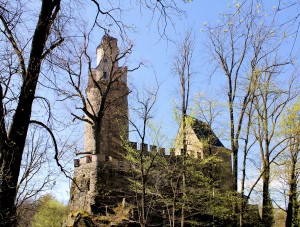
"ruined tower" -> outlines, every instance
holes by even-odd
[[[114,188],[118,190],[117,184],[120,184],[119,180],[122,181],[122,177],[113,177],[124,168],[123,158],[124,150],[122,146],[122,140],[128,140],[128,102],[127,97],[128,93],[127,80],[127,67],[119,67],[119,61],[120,51],[117,44],[117,39],[105,34],[100,44],[97,48],[97,57],[96,68],[90,70],[86,92],[87,98],[87,109],[91,115],[84,116],[88,122],[85,125],[85,137],[84,156],[74,160],[74,181],[71,186],[70,211],[80,210],[89,213],[100,213],[109,205],[116,203],[119,197],[114,194],[123,195],[114,192]],[[101,118],[99,116],[103,114]]]

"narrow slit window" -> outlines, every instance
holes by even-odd
[[[103,79],[105,79],[106,81],[107,77],[107,72],[103,72]]]
[[[90,191],[90,178],[88,178],[87,181],[86,185],[87,187],[87,191]]]

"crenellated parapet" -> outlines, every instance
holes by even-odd
[[[157,155],[155,154],[163,155],[167,157],[171,155],[175,155],[175,149],[173,148],[169,148],[169,152],[167,153],[165,148],[159,147],[155,145],[151,145],[140,143],[139,144],[136,142],[129,142],[130,146],[131,147],[135,149],[140,152],[142,152],[146,155]]]
[[[124,157],[125,153],[115,156],[113,152],[111,155],[106,152],[98,154],[92,151],[88,152],[77,153],[77,155],[81,155],[81,157],[74,159],[74,176],[73,178],[76,183],[73,183],[71,188],[70,211],[83,210],[88,213],[97,213],[103,211],[96,211],[100,207],[105,208],[107,201],[118,201],[119,197],[130,197],[130,195],[121,193],[131,191],[128,189],[123,189],[129,185],[126,174],[137,167]],[[165,148],[159,147],[155,145],[149,145],[144,143],[128,142],[127,146],[123,146],[124,150],[133,149],[138,152],[142,152],[144,156],[153,157],[157,155],[168,158],[175,154],[173,147],[167,153]],[[108,192],[113,194],[111,197],[106,196]],[[120,185],[124,185],[121,188]],[[114,193],[118,195],[116,197]]]
[[[129,142],[129,146],[134,149],[135,149],[140,152],[142,152],[146,155],[150,155],[159,153],[161,155],[167,155],[165,151],[165,148],[159,147],[158,147],[155,145],[149,145],[145,143],[139,143],[139,144],[136,142]]]
[[[89,154],[74,160],[74,168],[78,168],[82,166],[92,164],[109,165],[113,167],[121,170],[124,169],[129,169],[131,168],[130,163],[126,162],[126,160],[120,160],[114,157],[108,155],[100,154]],[[155,145],[149,145],[145,143],[129,142],[128,141],[129,146],[139,152],[143,152],[144,155],[159,155],[168,157],[174,155],[175,155],[175,149],[173,148],[169,148],[169,153],[166,153],[166,149]]]
[[[96,166],[96,164],[108,165],[119,169],[121,170],[124,169],[129,169],[130,167],[131,166],[127,163],[123,161],[117,159],[111,156],[106,155],[102,154],[91,154],[82,157],[78,159],[74,159],[74,166],[75,168],[79,168],[91,164]]]

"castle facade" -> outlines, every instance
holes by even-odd
[[[127,86],[127,67],[123,66],[119,66],[120,51],[117,43],[117,39],[106,34],[97,48],[97,64],[96,68],[91,69],[88,76],[88,85],[86,91],[87,99],[87,103],[86,107],[89,113],[85,117],[86,121],[85,126],[85,142],[84,151],[80,153],[81,157],[74,160],[74,173],[73,182],[71,187],[70,206],[71,212],[78,211],[82,211],[89,214],[96,214],[105,215],[110,207],[114,207],[125,199],[131,203],[135,195],[131,192],[130,185],[130,181],[126,175],[127,171],[135,167],[123,157],[127,152],[124,146],[124,142],[137,151],[142,150],[147,155],[166,155],[170,157],[181,156],[182,146],[181,140],[182,128],[180,127],[176,140],[174,149],[166,153],[164,148],[160,148],[153,145],[139,144],[128,141],[129,122],[128,115],[128,96],[129,90]],[[225,190],[231,190],[232,177],[231,172],[231,163],[230,150],[226,149],[207,124],[194,118],[189,117],[191,122],[188,127],[186,133],[188,155],[193,158],[204,159],[212,155],[217,155],[223,159],[226,164],[218,171],[228,174],[219,179]]]

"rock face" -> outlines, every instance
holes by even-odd
[[[96,227],[97,225],[93,222],[92,218],[86,215],[82,215],[81,213],[78,213],[74,215],[71,215],[68,217],[63,225],[63,227]]]
[[[130,220],[129,219],[131,209],[132,211],[131,207],[126,206],[125,207],[123,203],[121,204],[120,204],[115,208],[111,210],[110,209],[110,213],[106,213],[106,215],[95,215],[82,212],[76,212],[69,214],[69,215],[66,219],[63,224],[63,227],[88,227],[109,226],[114,226],[118,227],[129,226],[135,227],[133,226],[140,226],[137,222]]]

